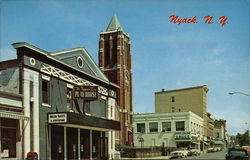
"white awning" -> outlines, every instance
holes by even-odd
[[[5,118],[16,119],[21,120],[25,120],[29,121],[30,118],[25,116],[21,114],[12,113],[8,112],[0,112],[0,117]]]

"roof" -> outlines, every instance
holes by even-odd
[[[87,66],[85,68],[88,67],[91,72],[92,73],[96,76],[106,81],[108,81],[108,79],[101,71],[97,65],[89,54],[87,50],[83,47],[76,47],[78,48],[74,48],[60,51],[54,52],[50,52],[50,55],[55,57],[64,62],[70,64],[69,58],[74,57],[76,57],[81,56],[86,64]],[[84,66],[83,69],[84,70]]]
[[[114,13],[114,15],[111,20],[106,30],[106,31],[110,31],[123,30],[121,25],[116,15]]]
[[[208,91],[209,90],[207,85],[201,85],[203,86],[199,86],[193,87],[185,88],[170,90],[166,90],[162,89],[161,91],[157,92],[155,92],[155,94],[159,94],[164,93],[173,92],[185,90],[188,90],[200,88],[204,88],[204,89],[207,93]]]
[[[48,52],[37,47],[26,42],[17,42],[12,44],[15,49],[21,48],[24,47],[32,50],[38,53],[43,55],[47,58],[64,65],[70,68],[81,72],[88,76],[103,82],[107,84],[109,84],[117,88],[119,88],[117,85],[110,82],[109,82],[108,78],[104,75],[96,64],[90,56],[86,49],[84,47],[80,47],[64,50],[59,51],[55,52]],[[81,68],[80,69],[77,65],[73,65],[73,59],[77,59],[79,56],[83,59],[85,66]],[[74,63],[76,62],[75,60]],[[86,69],[87,67],[87,71]]]

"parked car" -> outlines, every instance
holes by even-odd
[[[218,147],[214,147],[216,151],[221,151],[222,149],[222,147],[220,146],[216,146]]]
[[[232,148],[228,150],[228,152],[225,157],[226,157],[226,160],[250,160],[250,158],[249,154],[248,154],[246,149],[240,149]]]
[[[179,158],[184,158],[185,157],[183,153],[184,152],[178,151],[174,151],[170,153],[170,159]]]
[[[187,154],[189,156],[196,156],[200,155],[200,151],[197,149],[190,149]]]
[[[208,153],[215,152],[215,149],[212,147],[208,148],[207,151]]]
[[[242,148],[246,150],[249,155],[250,155],[250,146],[242,146]]]
[[[188,152],[187,148],[179,148],[176,150],[182,153],[183,153],[184,157],[187,157],[188,156]]]

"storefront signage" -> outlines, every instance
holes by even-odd
[[[87,100],[96,100],[98,97],[98,86],[75,86],[74,89],[74,98],[81,98]]]
[[[188,132],[179,132],[181,133],[176,133],[175,135],[175,139],[190,139],[191,137],[190,133]]]
[[[67,114],[65,113],[61,113],[53,114],[55,113],[51,114],[48,114],[48,123],[66,123],[67,121]]]

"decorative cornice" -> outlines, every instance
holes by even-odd
[[[101,94],[108,96],[108,89],[101,86],[99,86],[91,82],[74,75],[59,69],[55,67],[49,65],[45,63],[42,66],[40,71],[42,72],[53,76],[66,81],[72,83],[76,85],[93,86],[98,86],[98,92]]]

